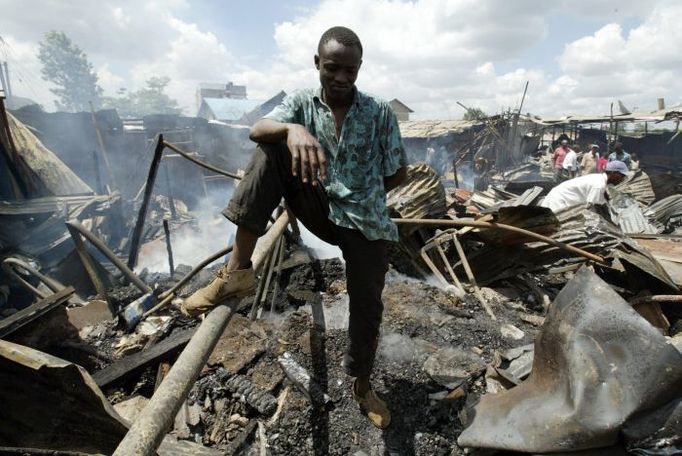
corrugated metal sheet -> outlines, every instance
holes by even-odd
[[[610,200],[608,206],[612,220],[619,225],[622,231],[627,234],[637,234],[641,233],[648,234],[656,234],[657,230],[649,221],[645,216],[640,205],[632,196],[614,191],[615,195]]]
[[[584,258],[575,256],[557,247],[539,242],[534,242],[519,246],[512,247],[493,245],[487,245],[469,255],[469,261],[479,284],[485,285],[495,281],[515,277],[522,273],[545,273],[551,268],[580,264],[586,261]],[[602,256],[614,256],[618,250],[641,257],[640,264],[650,263],[649,269],[658,275],[659,269],[656,260],[636,243],[623,235],[619,227],[610,222],[585,204],[568,208],[555,214],[561,225],[556,234],[550,237],[556,240]],[[669,283],[673,281],[666,276],[658,280],[663,283]]]
[[[644,205],[647,206],[655,201],[656,197],[651,184],[651,181],[646,173],[641,170],[636,170],[634,174],[614,188],[619,192],[629,194]]]
[[[673,195],[651,204],[645,211],[644,214],[648,219],[657,229],[657,233],[670,232],[682,225],[682,195]]]
[[[387,194],[387,205],[389,209],[399,214],[403,218],[442,218],[446,212],[445,189],[438,174],[429,166],[423,163],[408,166],[406,181],[400,186]]]
[[[651,112],[645,112],[622,114],[613,116],[613,121],[622,122],[647,121],[660,121],[678,118],[682,115],[682,105],[678,105],[667,109]],[[544,119],[538,116],[523,116],[524,119],[535,123],[548,126],[581,123],[607,123],[611,121],[612,117],[609,115],[597,116],[575,115],[569,115],[556,119]]]
[[[452,134],[458,134],[475,127],[482,127],[485,123],[477,121],[451,120],[421,120],[417,121],[407,121],[399,122],[400,131],[403,138],[432,138],[446,136]]]

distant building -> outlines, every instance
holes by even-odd
[[[204,118],[210,120],[217,120],[229,123],[235,123],[240,120],[243,115],[259,105],[262,101],[254,100],[248,100],[246,86],[238,85],[237,86],[230,82],[226,83],[200,83],[196,93],[197,113],[197,117]]]
[[[286,95],[286,92],[281,91],[271,98],[261,104],[249,112],[248,112],[240,119],[239,123],[245,125],[253,125],[257,121],[267,114],[271,112],[274,108],[280,104]]]
[[[236,99],[226,98],[204,98],[202,101],[198,111],[197,116],[208,120],[215,120],[227,123],[239,123],[243,116],[261,104],[263,100]]]
[[[389,102],[390,105],[396,115],[398,121],[409,121],[409,115],[414,112],[413,110],[396,98],[395,98]]]

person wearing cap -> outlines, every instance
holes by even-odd
[[[589,151],[584,154],[581,160],[580,167],[581,171],[581,175],[592,174],[598,172],[597,167],[597,163],[599,159],[599,146],[596,144],[592,144]]]
[[[631,158],[630,154],[623,150],[623,146],[621,142],[616,142],[614,145],[614,151],[609,155],[608,160],[609,162],[614,161],[620,161],[624,163],[629,169],[631,165]]]
[[[572,206],[583,204],[604,204],[608,201],[608,196],[606,192],[608,185],[616,185],[622,182],[628,175],[628,168],[623,162],[617,161],[612,161],[607,163],[604,173],[600,173],[590,174],[566,181],[554,187],[542,201],[541,206],[549,208],[555,213]]]
[[[564,160],[570,149],[568,146],[568,140],[564,139],[560,141],[560,145],[554,151],[552,159],[553,159],[554,171],[554,178],[555,182],[560,182],[566,178],[566,172],[563,166]]]

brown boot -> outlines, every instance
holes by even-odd
[[[372,424],[380,429],[385,429],[391,424],[391,414],[385,402],[371,389],[363,396],[361,396],[357,393],[356,380],[353,381],[352,390],[353,396],[361,408],[366,414]]]
[[[227,271],[224,267],[219,270],[216,278],[207,286],[198,290],[184,301],[181,308],[182,313],[188,316],[194,317],[210,310],[223,301],[229,298],[237,298],[247,296],[255,290],[255,274],[252,267],[231,271]]]

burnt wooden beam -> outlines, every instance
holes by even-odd
[[[173,334],[162,341],[142,351],[125,357],[115,362],[109,366],[93,374],[92,377],[101,389],[140,369],[150,364],[168,357],[176,353],[187,344],[196,331],[196,327]]]
[[[4,338],[25,325],[39,318],[59,306],[65,303],[74,293],[74,287],[67,287],[51,295],[38,301],[31,305],[0,321],[0,338]]]

